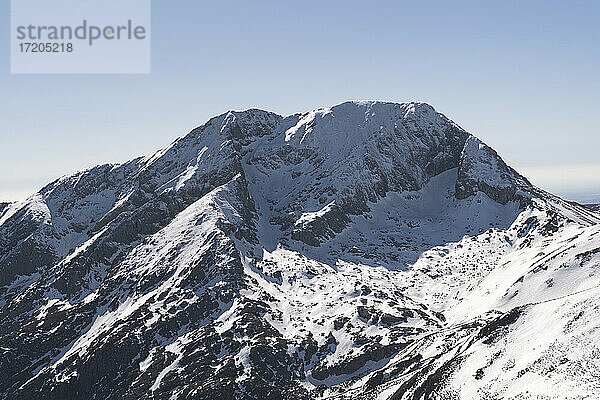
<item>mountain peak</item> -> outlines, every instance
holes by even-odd
[[[593,397],[598,384],[593,343],[600,341],[593,325],[600,317],[598,303],[600,215],[539,190],[507,165],[494,150],[425,103],[352,102],[285,117],[258,109],[224,112],[152,155],[120,164],[104,164],[54,181],[25,202],[0,205],[0,398],[278,398],[293,399],[486,398],[550,396],[569,397],[573,386]],[[521,344],[535,342],[535,348],[524,357]],[[527,385],[542,380],[549,385]]]

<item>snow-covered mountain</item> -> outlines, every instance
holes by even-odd
[[[348,102],[333,107],[285,117],[259,110],[224,113],[154,154],[117,165],[106,164],[59,179],[25,201],[0,206],[0,399],[473,399],[584,399],[596,397],[600,386],[600,214],[540,190],[504,163],[495,151],[425,103]]]

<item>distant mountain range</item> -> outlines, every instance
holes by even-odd
[[[220,114],[153,155],[118,164],[106,164],[60,178],[24,201],[0,205],[0,399],[585,399],[596,398],[600,384],[600,213],[540,190],[506,164],[495,151],[425,103],[349,102],[287,117],[256,109]]]
[[[600,204],[586,204],[585,206],[590,209],[596,211],[600,211]]]

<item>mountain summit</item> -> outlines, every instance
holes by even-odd
[[[600,308],[600,214],[542,191],[507,165],[494,150],[425,103],[350,102],[287,117],[256,109],[219,115],[155,154],[120,164],[102,165],[57,179],[23,202],[0,205],[0,398],[23,399],[393,399],[588,398],[597,394]]]

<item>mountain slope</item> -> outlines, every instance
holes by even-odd
[[[333,107],[285,117],[259,110],[223,113],[151,156],[116,165],[102,165],[55,181],[24,202],[4,205],[0,210],[0,383],[0,398],[201,398],[297,399],[320,398],[410,399],[429,398],[585,398],[598,390],[598,307],[600,252],[600,214],[539,190],[502,161],[496,152],[429,106],[422,103],[347,102]]]

